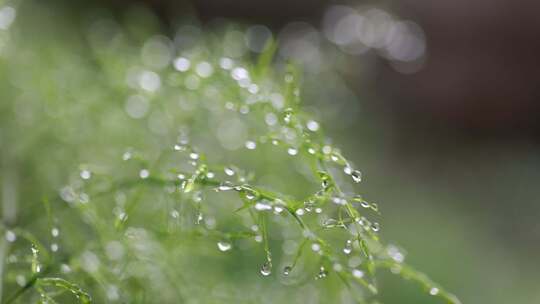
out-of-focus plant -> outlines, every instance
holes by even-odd
[[[1,250],[2,300],[7,303],[39,301],[43,303],[65,302],[75,298],[80,302],[176,303],[249,302],[308,302],[315,296],[325,302],[377,303],[377,273],[384,269],[419,284],[427,293],[450,303],[460,303],[455,297],[404,262],[405,254],[398,246],[384,244],[379,237],[378,206],[359,195],[357,189],[363,175],[322,132],[321,124],[302,109],[301,67],[273,57],[277,46],[268,33],[256,49],[260,54],[251,59],[240,27],[223,22],[203,32],[194,25],[183,25],[173,39],[160,34],[159,22],[142,8],[130,9],[120,20],[98,10],[79,16],[65,6],[49,6],[36,2],[5,2],[0,8],[0,73],[2,80],[1,126],[2,188],[2,237]]]

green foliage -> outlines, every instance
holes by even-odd
[[[270,41],[256,61],[249,58],[236,38],[240,28],[225,23],[201,34],[195,26],[184,26],[174,41],[159,34],[156,23],[136,8],[118,20],[98,10],[81,24],[64,17],[70,14],[47,7],[40,3],[23,2],[17,9],[17,21],[3,37],[0,61],[3,91],[2,114],[2,169],[3,191],[18,195],[3,195],[3,229],[7,236],[2,248],[4,264],[3,298],[8,304],[35,301],[50,303],[71,301],[75,298],[81,303],[124,302],[128,303],[309,302],[314,294],[324,302],[378,303],[377,273],[387,270],[417,284],[427,293],[449,303],[460,303],[455,297],[404,262],[404,253],[396,246],[381,242],[378,206],[357,194],[362,175],[323,132],[320,124],[303,109],[301,68],[275,57],[276,44]],[[9,218],[5,210],[17,209]]]

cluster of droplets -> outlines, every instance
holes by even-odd
[[[262,190],[248,182],[241,170],[233,166],[211,166],[206,163],[205,155],[190,145],[185,135],[172,146],[173,153],[182,153],[191,169],[175,173],[175,178],[164,182],[176,185],[175,189],[195,204],[195,224],[200,225],[206,220],[200,205],[206,202],[203,195],[204,187],[210,187],[217,192],[236,191],[246,208],[252,212],[266,216],[277,215],[283,218],[288,215],[301,226],[303,237],[308,240],[309,248],[322,260],[314,279],[323,279],[330,275],[330,271],[348,273],[344,278],[371,280],[373,276],[374,259],[384,259],[399,264],[403,263],[404,255],[397,247],[388,247],[385,252],[371,250],[371,243],[379,247],[379,223],[368,219],[363,211],[379,212],[378,204],[368,202],[358,195],[343,192],[338,185],[339,180],[328,167],[337,166],[355,185],[363,180],[362,172],[354,167],[337,148],[327,144],[328,140],[322,137],[320,124],[302,113],[295,102],[299,97],[299,90],[296,86],[297,79],[287,72],[284,83],[291,86],[293,93],[292,101],[277,93],[270,93],[268,99],[273,109],[263,117],[269,132],[258,137],[251,133],[240,145],[255,153],[265,144],[281,147],[286,155],[307,162],[316,163],[313,178],[320,183],[320,188],[312,195],[302,200],[295,200],[286,195]],[[243,102],[224,101],[225,109],[237,111],[245,116],[251,113],[251,105],[264,99],[260,94],[267,89],[255,83],[249,70],[224,56],[219,63],[220,68],[243,90],[239,97],[245,98],[244,92],[249,95]],[[171,62],[176,72],[183,73],[195,72],[185,77],[184,86],[191,90],[196,90],[200,87],[199,79],[216,77],[217,71],[209,61],[196,62],[180,55]],[[79,173],[80,182],[61,189],[61,197],[69,203],[79,200],[82,204],[89,201],[88,195],[83,192],[82,184],[94,178],[94,173],[85,166]],[[266,238],[268,233],[262,224],[252,226],[250,236],[254,236],[254,240],[265,245],[266,258],[259,271],[262,276],[267,277],[272,275],[272,261]],[[344,229],[348,238],[343,246],[336,251],[318,234],[320,229]],[[161,85],[161,77],[155,71],[141,71],[137,87],[150,92],[158,91]],[[136,178],[143,182],[159,180],[163,174],[146,163],[141,162]],[[226,235],[216,242],[218,252],[227,252],[238,249],[233,244],[234,240]],[[141,154],[129,148],[121,157],[126,161],[140,158]],[[136,100],[131,98],[127,107],[128,115],[135,118],[138,114],[133,104]],[[129,214],[120,205],[115,211],[120,221],[125,221]],[[284,266],[282,274],[288,277],[293,271],[296,260],[292,265]],[[171,218],[178,219],[181,214],[174,208],[170,213]],[[309,219],[317,219],[318,227],[311,227]],[[432,287],[429,293],[435,295],[439,293],[439,289]],[[333,262],[328,268],[324,261]],[[5,233],[8,240],[13,237]]]

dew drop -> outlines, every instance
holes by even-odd
[[[356,183],[360,183],[362,180],[362,175],[360,171],[358,170],[354,170],[351,174],[351,176],[354,182]]]
[[[287,152],[289,155],[294,156],[298,154],[298,150],[295,148],[288,148]]]
[[[183,151],[187,150],[187,147],[185,145],[179,144],[175,144],[173,148],[176,151]]]
[[[321,279],[325,278],[328,274],[328,271],[322,266],[321,266],[318,273],[315,278],[317,279]]]
[[[290,266],[285,266],[283,269],[283,275],[288,276],[292,270],[292,267]]]
[[[191,63],[190,62],[187,58],[181,57],[177,58],[176,58],[173,63],[174,68],[178,71],[183,72],[187,71],[190,67]]]
[[[366,201],[363,201],[359,204],[364,208],[368,208],[370,207],[370,203]]]
[[[311,245],[311,249],[315,252],[319,252],[321,249],[321,245],[318,243],[314,243]]]
[[[371,228],[374,232],[378,232],[380,229],[380,224],[376,222],[375,222],[371,224]]]
[[[92,174],[91,173],[89,170],[82,170],[80,173],[80,177],[85,180],[86,180],[90,179]]]
[[[347,166],[345,166],[343,170],[345,174],[350,175],[352,174],[353,170],[348,164]]]
[[[224,252],[228,251],[232,248],[232,244],[228,242],[223,241],[219,241],[218,243],[217,241],[217,246],[220,251]]]
[[[284,110],[283,119],[285,123],[289,124],[292,120],[293,112],[292,108],[288,108]]]
[[[189,157],[194,160],[200,159],[198,158],[200,157],[198,153],[193,152],[189,154]]]
[[[253,141],[246,141],[245,146],[246,148],[250,150],[254,150],[256,147],[256,143]]]
[[[306,125],[307,127],[310,131],[315,132],[319,130],[319,123],[313,120],[309,120]]]
[[[52,252],[57,252],[59,248],[58,244],[54,243],[52,243],[50,247]]]
[[[344,249],[343,247],[343,252],[347,255],[349,255],[352,251],[352,242],[351,240],[347,240]]]
[[[322,224],[323,227],[329,228],[337,226],[337,220],[330,218],[325,220],[324,220]]]
[[[126,161],[132,158],[132,153],[130,151],[126,151],[122,156],[122,158],[125,162]]]
[[[261,267],[260,272],[263,276],[268,276],[272,273],[271,272],[272,265],[270,261],[266,261]]]
[[[265,211],[272,210],[272,206],[271,205],[259,202],[258,201],[255,205],[255,209],[258,211]]]
[[[180,214],[179,214],[178,210],[172,210],[170,213],[171,217],[175,218],[176,219],[178,218]]]
[[[284,210],[285,209],[281,206],[274,206],[274,213],[277,214],[281,214]]]
[[[305,214],[305,210],[302,208],[300,208],[295,211],[296,215],[301,216]]]
[[[432,295],[437,295],[439,293],[439,289],[435,287],[434,287],[430,289],[429,294]]]
[[[326,145],[322,147],[322,152],[325,154],[330,154],[332,150],[332,147],[328,145]]]
[[[323,209],[322,211],[322,208],[318,207],[316,209],[315,207],[315,212],[318,214],[322,213]]]
[[[51,229],[51,235],[54,237],[58,237],[59,235],[59,229],[55,227]]]
[[[224,170],[225,174],[228,176],[233,176],[235,173],[234,169],[233,169],[229,167],[225,167]]]
[[[7,230],[5,234],[5,237],[8,242],[14,242],[16,239],[16,235],[13,231],[9,230]]]
[[[364,272],[358,269],[353,269],[352,271],[352,275],[356,278],[363,278],[364,276]]]
[[[224,181],[226,182],[223,182],[218,186],[217,190],[220,191],[228,191],[233,189],[233,187],[232,183],[231,183],[227,181]]]
[[[309,149],[308,147],[308,153],[313,155],[317,152],[316,151],[315,149],[310,147]]]
[[[145,179],[148,178],[150,173],[149,174],[149,170],[146,169],[142,169],[141,171],[140,169],[139,176],[141,179]]]
[[[199,212],[197,216],[196,223],[196,224],[200,224],[203,219],[203,214]]]

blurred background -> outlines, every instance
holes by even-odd
[[[306,106],[314,113],[336,145],[362,169],[365,177],[361,187],[366,196],[379,203],[382,214],[383,238],[401,245],[408,250],[409,263],[424,271],[467,303],[540,303],[540,220],[540,191],[536,185],[540,178],[540,77],[540,38],[539,2],[499,0],[485,1],[343,1],[297,0],[252,1],[242,0],[218,1],[205,0],[183,1],[152,0],[144,1],[103,1],[88,4],[61,3],[71,11],[82,12],[99,7],[110,9],[113,15],[121,15],[127,8],[144,7],[156,16],[158,27],[170,36],[180,35],[186,23],[203,28],[219,25],[224,19],[248,25],[245,38],[247,48],[255,54],[267,35],[273,35],[279,42],[279,55],[300,62],[306,73],[303,84]],[[389,276],[382,279],[382,286],[395,292],[383,294],[383,303],[432,303],[416,296],[416,290]],[[0,28],[6,19],[0,13]]]

